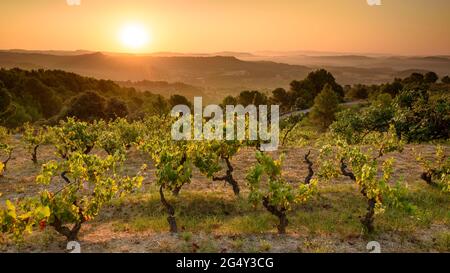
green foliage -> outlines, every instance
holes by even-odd
[[[393,121],[398,132],[401,135],[409,142],[427,141],[437,139],[446,139],[450,138],[450,114],[450,101],[445,97],[430,97],[428,93],[421,91],[406,90],[406,91],[401,92],[394,102],[395,108],[395,115]]]
[[[126,117],[129,113],[128,107],[126,103],[123,101],[115,97],[114,97],[107,100],[105,108],[105,118],[110,119],[108,120],[113,120],[117,118],[122,118]]]
[[[68,117],[73,117],[83,120],[92,120],[101,118],[110,119],[127,116],[138,117],[143,113],[149,114],[168,113],[167,101],[163,97],[146,92],[141,92],[131,88],[122,88],[112,81],[94,79],[58,70],[33,70],[29,71],[15,68],[10,70],[0,69],[0,115],[1,125],[9,127],[19,127],[26,122],[47,121],[51,124],[55,124],[61,119]]]
[[[388,83],[381,85],[380,89],[379,87],[379,92],[376,93],[376,95],[383,94],[388,94],[392,97],[394,97],[398,95],[404,87],[404,85],[400,79],[395,79],[392,83]]]
[[[193,156],[194,160],[194,164],[200,171],[203,174],[215,181],[223,180],[230,184],[233,188],[235,195],[239,195],[240,189],[233,176],[233,167],[231,164],[231,160],[238,152],[240,148],[244,145],[243,141],[231,140],[214,140],[212,141],[205,141],[198,143],[194,148],[194,152]],[[227,167],[226,171],[226,175],[220,177],[216,174],[222,170],[221,162],[225,162]]]
[[[254,91],[243,91],[238,95],[237,99],[237,103],[244,106],[247,106],[251,104],[258,106],[261,105],[266,105],[268,101],[267,96],[264,94],[258,91],[252,90]]]
[[[64,226],[68,224],[73,224],[77,226],[96,217],[104,204],[114,198],[130,192],[141,185],[143,179],[141,176],[131,177],[121,177],[116,174],[116,170],[117,166],[123,159],[117,156],[108,156],[103,159],[95,155],[88,155],[76,152],[71,154],[68,159],[60,162],[52,161],[43,165],[41,174],[36,179],[37,183],[48,185],[54,177],[58,176],[62,173],[66,183],[61,189],[56,192],[45,190],[41,193],[41,201],[44,206],[49,206],[51,213],[47,224],[54,226],[58,232],[63,231],[63,235],[76,236],[76,234],[64,234]]]
[[[1,87],[0,88],[0,114],[6,112],[9,107],[11,103],[11,96],[7,90],[5,88]]]
[[[47,144],[52,142],[52,136],[49,131],[48,127],[37,127],[33,126],[28,123],[25,123],[23,128],[24,130],[21,140],[26,144],[29,153],[30,153],[32,161],[37,164],[37,150],[40,145]]]
[[[352,99],[367,99],[369,95],[369,87],[365,86],[366,85],[357,84],[350,88],[348,92],[346,93],[346,97]]]
[[[439,79],[438,75],[434,72],[430,72],[432,71],[428,72],[424,75],[424,81],[427,83],[433,83],[437,82],[438,78]]]
[[[6,155],[6,159],[2,160],[0,160],[0,175],[1,177],[5,173],[8,161],[11,159],[13,148],[9,142],[10,138],[10,135],[7,128],[3,127],[0,126],[0,156],[5,157]]]
[[[282,157],[276,160],[262,152],[256,151],[256,158],[259,163],[252,167],[246,177],[250,189],[249,200],[252,203],[256,206],[262,201],[265,208],[270,212],[279,218],[280,222],[278,226],[279,233],[284,233],[288,222],[286,216],[286,212],[292,209],[293,204],[306,202],[314,194],[317,184],[317,180],[313,179],[310,184],[302,184],[302,183],[295,187],[282,177]],[[262,185],[263,177],[267,178],[267,185]]]
[[[95,125],[98,129],[98,135],[97,142],[98,146],[105,150],[110,156],[116,153],[123,154],[133,145],[137,144],[140,135],[142,131],[143,133],[142,123],[138,122],[134,122],[130,123],[125,119],[121,118],[117,118],[116,120],[110,122],[100,121]]]
[[[32,233],[34,227],[38,226],[42,227],[50,215],[50,209],[46,206],[42,206],[38,199],[27,198],[14,204],[8,199],[5,203],[5,207],[0,207],[0,232],[9,234],[17,241],[22,240],[24,235]]]
[[[73,118],[69,118],[65,121],[61,121],[59,126],[55,126],[50,129],[53,136],[58,155],[63,158],[67,158],[72,152],[76,152],[89,153],[93,148],[97,140],[98,136],[98,132],[97,128],[93,125],[91,125],[86,122],[81,122],[77,121]]]
[[[226,106],[227,105],[237,105],[238,103],[236,98],[230,95],[226,96],[222,101],[221,105],[224,109]]]
[[[397,138],[394,128],[391,125],[391,129],[386,133],[371,133],[362,145],[349,145],[347,141],[335,135],[331,135],[324,145],[321,147],[319,161],[320,163],[319,178],[326,180],[342,175],[347,176],[359,186],[361,193],[367,201],[368,206],[366,215],[360,220],[368,233],[374,230],[373,223],[376,215],[383,213],[387,207],[391,206],[409,209],[414,208],[409,204],[404,202],[401,196],[405,189],[398,183],[396,187],[390,186],[389,182],[391,179],[393,171],[393,157],[380,162],[380,158],[386,154],[395,151],[401,151],[403,148],[403,142]]]
[[[337,112],[339,105],[339,99],[335,92],[332,89],[331,85],[326,85],[322,91],[318,94],[314,100],[314,105],[311,110],[310,116],[311,120],[321,128],[326,129],[335,119],[335,113]]]
[[[442,83],[449,84],[450,84],[450,78],[447,74],[447,76],[445,76],[441,79]]]
[[[190,183],[192,175],[192,154],[195,146],[192,142],[186,141],[173,141],[171,137],[171,126],[173,119],[154,116],[146,119],[143,124],[147,131],[139,140],[138,148],[151,156],[154,165],[156,169],[156,182],[159,188],[161,202],[165,207],[169,215],[167,219],[170,227],[170,232],[178,232],[175,216],[175,210],[171,204],[166,200],[164,193],[165,189],[172,191],[177,196],[183,185]]]
[[[308,75],[304,80],[300,81],[293,81],[290,85],[291,89],[289,93],[291,101],[291,106],[295,106],[297,108],[304,109],[308,108],[312,106],[315,98],[325,87],[326,85],[330,86],[337,96],[339,100],[342,100],[344,96],[344,92],[343,87],[336,83],[335,79],[331,73],[323,69],[319,69],[321,70],[314,71],[308,74]]]
[[[0,226],[3,233],[12,234],[17,239],[22,238],[26,233],[30,233],[34,227],[38,225],[43,229],[48,225],[54,227],[56,231],[65,236],[69,241],[76,239],[83,223],[93,219],[98,215],[103,205],[113,199],[133,191],[141,185],[143,177],[139,175],[134,177],[124,176],[119,176],[116,172],[117,165],[121,163],[123,159],[116,156],[109,156],[103,159],[95,155],[88,155],[74,151],[64,161],[51,161],[43,165],[41,173],[36,178],[36,182],[49,188],[41,191],[38,197],[21,200],[14,204],[8,200],[5,209],[0,210]],[[59,177],[63,183],[57,191],[53,191],[49,185],[55,177]]]
[[[272,95],[270,99],[271,103],[274,104],[280,105],[280,108],[281,112],[286,111],[289,109],[290,100],[290,96],[286,90],[282,88],[278,88],[272,91]]]
[[[192,169],[192,159],[191,155],[193,148],[193,143],[186,141],[173,141],[171,135],[171,129],[172,119],[157,116],[147,118],[142,125],[146,128],[146,132],[139,140],[138,148],[150,155],[157,170],[156,172],[158,185],[162,186],[167,189],[172,190],[182,186],[190,181]]]
[[[170,107],[173,107],[177,105],[186,105],[190,107],[191,105],[190,101],[185,97],[181,95],[172,95],[169,100],[169,103]]]
[[[416,160],[421,164],[424,171],[420,177],[429,184],[441,188],[443,192],[450,193],[450,156],[446,155],[444,148],[441,146],[437,146],[434,158],[434,161],[428,160],[420,153],[417,155]]]
[[[102,119],[106,117],[105,110],[106,106],[106,102],[105,98],[96,93],[97,92],[88,91],[83,93],[82,93],[76,97],[71,100],[69,107],[66,113],[63,114],[63,117],[76,117],[81,120],[88,121],[92,121],[98,119]]]

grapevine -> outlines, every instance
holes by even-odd
[[[31,155],[31,159],[34,164],[38,164],[38,159],[37,155],[38,149],[41,145],[51,143],[51,135],[49,132],[48,128],[44,127],[35,127],[27,123],[24,126],[24,130],[22,140],[27,146],[28,151]]]
[[[444,147],[438,146],[436,149],[434,162],[425,159],[421,154],[417,155],[417,160],[422,166],[424,170],[421,175],[421,179],[425,181],[428,184],[432,186],[441,188],[443,192],[446,192],[450,193],[450,157],[445,155]]]
[[[366,139],[371,139],[371,144],[365,142],[366,145],[350,145],[347,141],[334,135],[329,142],[332,144],[326,144],[321,147],[319,160],[322,162],[319,173],[319,177],[328,179],[342,175],[348,177],[358,185],[361,193],[367,201],[367,210],[365,215],[361,218],[361,222],[366,231],[370,233],[374,231],[374,224],[375,216],[383,213],[387,205],[401,206],[398,197],[399,190],[388,185],[393,171],[393,158],[383,160],[380,167],[379,159],[387,153],[399,150],[402,150],[403,144],[401,140],[398,140],[392,127],[388,133],[380,133],[376,132],[371,136]],[[378,178],[378,172],[381,167],[382,176]]]
[[[263,206],[271,213],[277,217],[279,221],[277,228],[279,234],[285,234],[287,225],[288,225],[287,212],[292,209],[292,204],[303,203],[310,199],[315,191],[317,186],[317,179],[309,179],[307,184],[300,183],[296,188],[282,177],[282,156],[277,160],[275,160],[267,154],[257,151],[256,156],[258,163],[251,168],[246,178],[250,189],[249,199],[255,206],[262,201]],[[262,185],[262,179],[264,175],[267,179],[267,186]]]

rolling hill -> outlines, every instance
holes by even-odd
[[[91,52],[83,50],[70,52],[64,51],[46,51],[2,50],[0,54],[0,67],[7,68],[19,67],[25,69],[60,69],[86,76],[117,81],[126,86],[132,86],[141,90],[146,89],[166,96],[177,92],[172,88],[182,88],[181,94],[189,96],[195,94],[202,95],[206,97],[219,99],[229,94],[235,94],[243,90],[250,90],[254,89],[267,92],[279,87],[288,88],[291,81],[302,79],[310,72],[319,68],[324,68],[333,73],[338,83],[343,85],[360,83],[367,84],[378,84],[391,81],[397,77],[402,77],[411,72],[417,71],[421,72],[434,71],[441,76],[450,75],[450,58],[446,56],[430,56],[420,57],[339,54],[327,55],[322,55],[318,52],[311,53],[293,52],[261,52],[253,53],[224,51],[216,53],[192,54],[165,52],[161,52],[143,55]],[[160,86],[153,84],[143,84],[142,81],[153,82],[167,82],[167,87],[159,90]],[[185,86],[178,84],[182,82]]]

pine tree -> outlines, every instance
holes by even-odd
[[[312,121],[316,124],[323,129],[326,129],[335,119],[335,113],[337,112],[339,104],[339,99],[337,95],[333,90],[331,86],[327,84],[317,96],[314,100],[314,104],[311,110],[310,116]]]

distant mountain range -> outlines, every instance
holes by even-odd
[[[253,53],[237,52],[199,53],[192,54],[161,52],[143,55],[92,52],[83,50],[75,51],[47,51],[3,50],[0,54],[0,67],[7,68],[19,67],[25,69],[61,69],[87,76],[123,82],[156,81],[163,81],[171,83],[183,83],[192,87],[183,89],[190,90],[201,90],[206,94],[213,97],[218,95],[233,94],[246,89],[257,89],[263,91],[269,91],[277,87],[283,87],[287,88],[292,80],[303,79],[309,72],[319,68],[325,68],[331,72],[340,84],[366,83],[366,84],[387,82],[415,71],[420,72],[433,71],[442,76],[450,74],[450,56],[428,56],[422,57],[367,55],[359,55],[328,53],[321,55],[317,52],[257,52]],[[131,82],[127,86],[134,86]]]
[[[271,89],[281,86],[287,86],[292,80],[304,78],[311,69],[304,66],[262,61],[244,61],[232,56],[210,56],[206,57],[190,56],[153,56],[131,55],[117,55],[102,53],[92,53],[77,55],[59,55],[44,53],[13,52],[3,51],[0,55],[0,66],[6,68],[19,67],[25,69],[60,69],[76,73],[81,75],[118,81],[140,81],[144,80],[153,81],[181,82],[192,85],[199,86],[207,90],[216,90],[241,91],[245,89]]]

